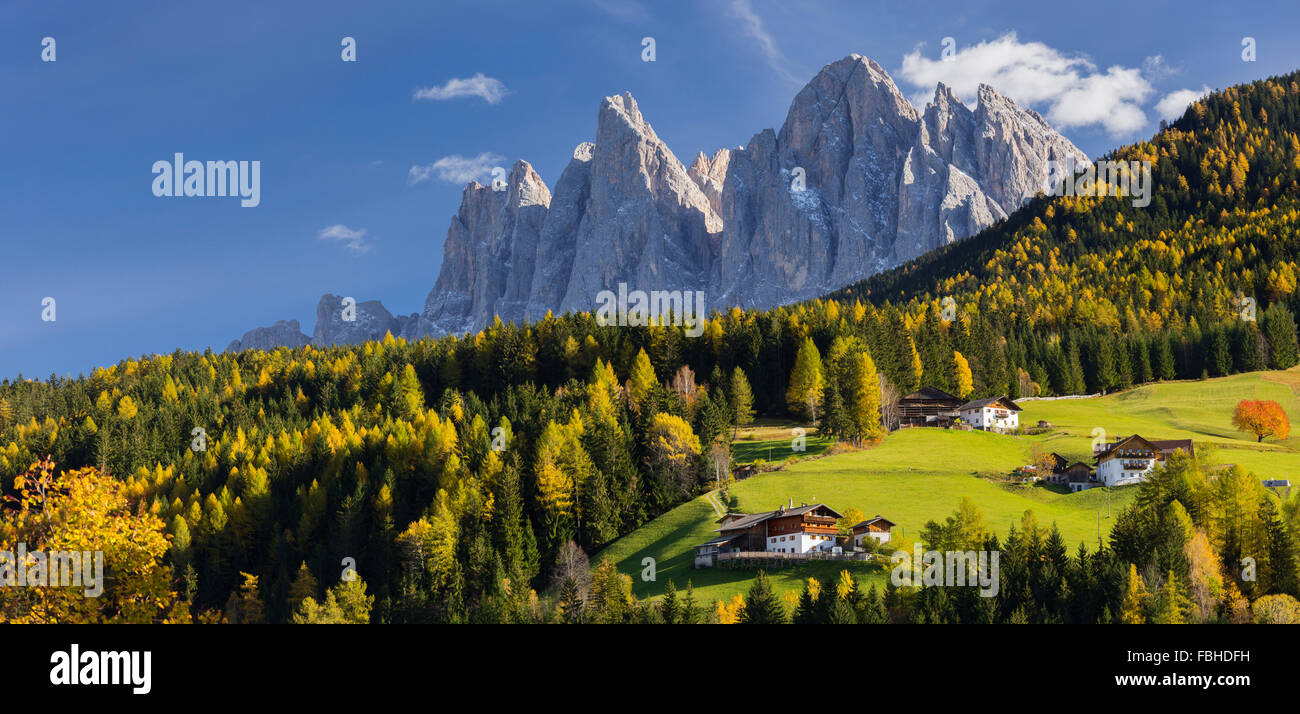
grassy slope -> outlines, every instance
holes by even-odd
[[[1007,486],[976,477],[978,473],[1001,475],[1028,461],[1032,445],[1040,441],[1073,460],[1089,455],[1093,427],[1104,427],[1109,435],[1139,433],[1150,438],[1189,438],[1218,447],[1215,463],[1238,463],[1262,477],[1300,478],[1300,437],[1259,445],[1230,426],[1230,416],[1237,399],[1277,399],[1292,415],[1300,415],[1300,371],[1285,372],[1257,373],[1204,381],[1153,385],[1095,399],[1024,402],[1023,424],[1047,418],[1055,429],[1043,436],[1023,437],[932,429],[912,429],[895,432],[876,448],[798,463],[783,471],[763,474],[734,485],[733,492],[745,512],[769,510],[793,498],[796,503],[822,501],[839,510],[857,508],[868,516],[883,514],[913,536],[927,520],[943,520],[967,494],[984,510],[986,523],[1002,537],[1027,508],[1034,511],[1041,525],[1057,524],[1071,550],[1081,542],[1096,547],[1099,514],[1103,536],[1114,519],[1106,519],[1106,493],[1101,488],[1078,494],[1063,494],[1047,488]],[[715,511],[703,497],[679,507],[611,545],[602,553],[616,560],[621,571],[633,576],[635,593],[642,597],[659,595],[670,578],[680,587],[692,579],[698,600],[705,603],[748,589],[753,570],[692,569],[692,546],[711,538]],[[773,573],[777,591],[798,589],[800,579],[811,575],[825,581],[836,576],[843,564],[820,563]],[[863,563],[855,568],[863,582],[884,583],[885,571]],[[1110,508],[1116,512],[1133,498],[1134,488],[1112,489]],[[656,558],[657,581],[641,582],[642,557]]]
[[[1022,402],[1022,423],[1031,425],[1041,418],[1052,422],[1054,429],[1048,436],[1051,448],[1070,458],[1083,458],[1091,452],[1092,429],[1099,427],[1106,429],[1108,438],[1135,433],[1151,438],[1192,438],[1199,450],[1207,445],[1216,450],[1214,463],[1236,463],[1264,478],[1300,479],[1300,435],[1281,441],[1270,439],[1258,445],[1252,436],[1235,430],[1231,425],[1231,413],[1240,399],[1266,399],[1278,401],[1293,418],[1300,418],[1300,370],[1259,372],[1209,380],[1155,384],[1096,399]]]

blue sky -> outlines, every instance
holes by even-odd
[[[116,3],[45,0],[0,6],[0,91],[7,101],[0,119],[0,267],[0,377],[82,373],[135,354],[221,348],[248,329],[295,317],[310,335],[317,299],[326,292],[380,300],[394,313],[418,312],[438,273],[444,236],[463,189],[456,172],[431,169],[446,157],[528,159],[552,187],[577,143],[593,138],[600,98],[627,90],[679,158],[743,144],[764,127],[779,127],[794,95],[822,66],[854,51],[880,61],[910,98],[930,95],[936,78],[948,79],[967,97],[981,79],[1042,112],[1091,156],[1154,133],[1162,111],[1207,87],[1214,89],[1300,68],[1300,8],[1293,2],[1237,3],[1110,2],[1072,3],[929,2],[557,0],[550,2],[327,2]],[[151,166],[179,152],[198,160],[260,160],[261,204],[242,209],[237,198],[161,198],[153,196]],[[340,41],[355,37],[358,62],[342,62]],[[43,297],[57,299],[57,321],[41,321]],[[1242,62],[1242,37],[1256,38],[1256,62]],[[642,62],[642,37],[655,37],[656,62]],[[41,62],[44,37],[55,38],[56,62]],[[940,63],[944,37],[953,37],[956,62]]]

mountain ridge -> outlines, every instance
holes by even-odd
[[[459,334],[480,330],[498,317],[507,322],[537,321],[546,314],[593,310],[597,294],[622,282],[643,290],[704,290],[710,309],[775,307],[828,293],[967,237],[1007,217],[1045,184],[1050,161],[1088,162],[1088,157],[1032,110],[1023,109],[988,85],[980,85],[975,108],[969,108],[942,83],[924,109],[915,108],[877,62],[853,53],[827,65],[794,97],[781,130],[761,129],[742,147],[698,153],[688,168],[657,135],[630,92],[606,97],[599,106],[595,139],[579,143],[552,191],[527,161],[516,161],[503,187],[468,183],[446,233],[442,266],[420,314],[398,326],[407,337]],[[317,312],[329,324],[320,334],[356,335],[359,329],[342,324],[340,314]],[[259,343],[285,332],[258,327],[236,343]]]

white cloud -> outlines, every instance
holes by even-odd
[[[414,95],[414,99],[444,100],[465,97],[479,97],[491,104],[498,104],[509,91],[502,82],[494,78],[488,77],[481,73],[477,73],[471,78],[454,78],[449,80],[442,86],[434,86],[417,90]]]
[[[1156,81],[1177,75],[1181,73],[1181,68],[1172,66],[1167,63],[1162,55],[1157,54],[1144,59],[1143,66],[1143,74],[1152,81]]]
[[[961,48],[950,61],[923,57],[919,47],[903,57],[901,77],[931,92],[936,83],[943,82],[964,99],[974,101],[980,83],[989,85],[1021,104],[1043,109],[1049,121],[1058,128],[1099,125],[1115,136],[1130,133],[1145,127],[1147,119],[1141,105],[1155,91],[1140,69],[1113,66],[1102,72],[1085,56],[1070,56],[1040,42],[1020,42],[1015,32],[1009,32],[996,39]],[[1147,67],[1155,72],[1164,66],[1162,59],[1148,58]],[[927,94],[913,100],[922,106],[931,97]]]
[[[432,164],[411,166],[408,175],[408,185],[416,185],[434,177],[450,183],[463,184],[482,179],[485,184],[490,176],[492,169],[504,161],[505,157],[491,152],[485,152],[473,157],[466,157],[458,155],[452,155],[441,158]]]
[[[1171,122],[1181,117],[1189,105],[1207,95],[1212,91],[1207,85],[1203,85],[1201,90],[1183,89],[1172,92],[1163,97],[1155,106],[1156,112],[1164,119]]]
[[[372,249],[372,244],[366,240],[367,230],[363,228],[354,230],[342,224],[335,224],[322,229],[318,233],[317,239],[331,242],[341,245],[348,251],[354,254],[366,253]]]
[[[773,37],[765,28],[762,18],[757,15],[749,0],[731,0],[731,12],[739,20],[742,33],[756,42],[760,52],[764,57],[769,66],[787,81],[798,83],[799,79],[789,70],[788,60],[778,48]]]

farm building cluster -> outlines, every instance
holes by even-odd
[[[1046,482],[1067,486],[1073,493],[1101,486],[1109,487],[1135,484],[1145,480],[1157,465],[1165,462],[1169,456],[1180,450],[1191,456],[1195,455],[1193,440],[1188,439],[1166,440],[1150,440],[1136,434],[1129,436],[1121,436],[1110,442],[1102,442],[1094,445],[1093,454],[1095,470],[1084,462],[1069,463],[1067,459],[1056,453],[1050,455],[1053,465],[1050,473],[1040,477]]]
[[[1019,427],[1019,412],[1023,410],[1006,396],[967,401],[936,388],[923,386],[922,388],[898,400],[898,422],[900,427],[933,427],[950,428],[964,426],[974,429],[1000,433],[1015,433]]]
[[[847,537],[840,535],[837,523],[844,516],[823,503],[794,505],[792,499],[787,505],[774,510],[755,514],[727,513],[716,521],[718,537],[695,547],[695,567],[711,567],[729,559],[775,557],[787,559],[820,558],[865,558],[869,551],[867,538],[879,543],[888,543],[893,523],[879,515],[853,525]]]

